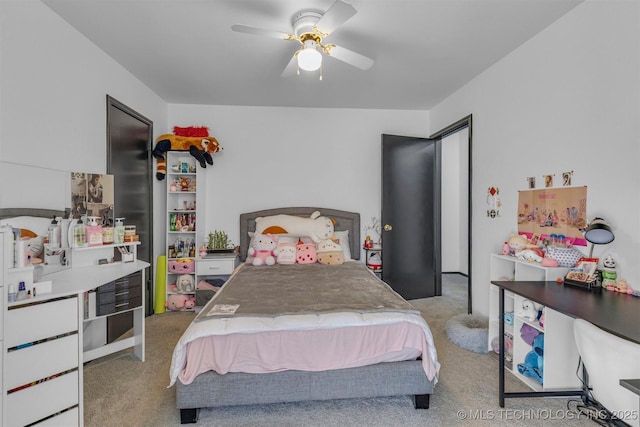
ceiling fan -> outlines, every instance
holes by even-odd
[[[291,75],[295,70],[300,75],[300,69],[307,71],[315,71],[321,68],[324,54],[363,70],[369,69],[375,63],[372,59],[348,49],[330,43],[326,44],[322,41],[337,28],[357,13],[356,9],[350,4],[342,0],[337,0],[326,12],[310,9],[301,10],[292,17],[292,25],[293,33],[288,33],[238,24],[232,25],[232,31],[276,38],[284,40],[297,41],[302,45],[293,55],[281,76]],[[322,72],[319,78],[322,79]]]

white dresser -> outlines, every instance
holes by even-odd
[[[134,313],[134,332],[131,338],[100,346],[87,351],[83,350],[83,332],[87,323],[94,322],[107,317],[95,314],[86,318],[87,295],[127,275],[143,273],[148,264],[137,259],[132,262],[101,266],[88,264],[91,257],[103,257],[102,252],[114,251],[113,247],[100,247],[93,256],[83,252],[77,259],[80,266],[43,276],[44,291],[30,298],[14,302],[8,302],[8,286],[24,281],[28,291],[39,285],[33,283],[33,267],[13,268],[13,233],[0,229],[0,287],[2,291],[0,325],[2,398],[0,409],[2,426],[83,426],[83,362],[126,348],[131,347],[138,358],[144,361],[144,304],[131,308]]]

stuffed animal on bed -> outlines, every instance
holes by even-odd
[[[209,137],[208,128],[204,127],[173,127],[174,134],[164,134],[159,136],[156,141],[156,145],[152,153],[153,157],[157,159],[157,164],[156,179],[163,180],[166,175],[166,158],[165,153],[168,151],[188,151],[199,163],[202,168],[206,168],[206,164],[213,165],[213,160],[211,154],[217,152],[222,149],[215,137]]]
[[[280,240],[277,244],[277,249],[278,251],[276,260],[277,264],[296,264],[296,244],[292,242],[280,242]]]
[[[337,243],[330,239],[326,239],[319,242],[317,248],[317,257],[318,263],[326,265],[339,265],[344,263],[344,254],[342,248],[339,243]]]
[[[316,249],[315,244],[311,243],[305,243],[300,240],[296,246],[296,262],[299,264],[312,264],[317,262],[317,253]]]
[[[265,265],[270,266],[276,264],[277,250],[277,237],[270,234],[259,234],[255,233],[248,250],[248,254],[252,259],[251,263],[255,266]]]
[[[322,240],[329,239],[334,233],[334,223],[330,218],[321,216],[320,211],[315,211],[308,217],[302,217],[282,214],[264,217],[255,218],[256,226],[255,234],[263,234],[286,235],[300,237],[305,236],[311,238],[314,243],[318,243]]]

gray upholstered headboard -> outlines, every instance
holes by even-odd
[[[0,208],[0,219],[11,218],[21,216],[29,216],[36,217],[51,218],[54,216],[59,217],[63,217],[68,214],[68,212],[56,210],[49,209],[29,208]]]
[[[255,231],[255,218],[281,214],[300,216],[308,217],[315,211],[319,211],[322,216],[332,218],[335,222],[334,229],[337,231],[343,231],[348,230],[350,239],[349,243],[352,259],[360,259],[360,214],[351,212],[333,209],[313,207],[289,207],[285,208],[277,208],[245,213],[240,215],[240,256],[242,261],[245,260],[250,240],[248,233]]]

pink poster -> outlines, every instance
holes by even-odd
[[[587,222],[586,218],[587,186],[579,187],[549,188],[520,191],[518,203],[518,234],[526,234],[529,239],[542,239],[554,237],[570,244],[584,246],[588,245],[582,232]]]

